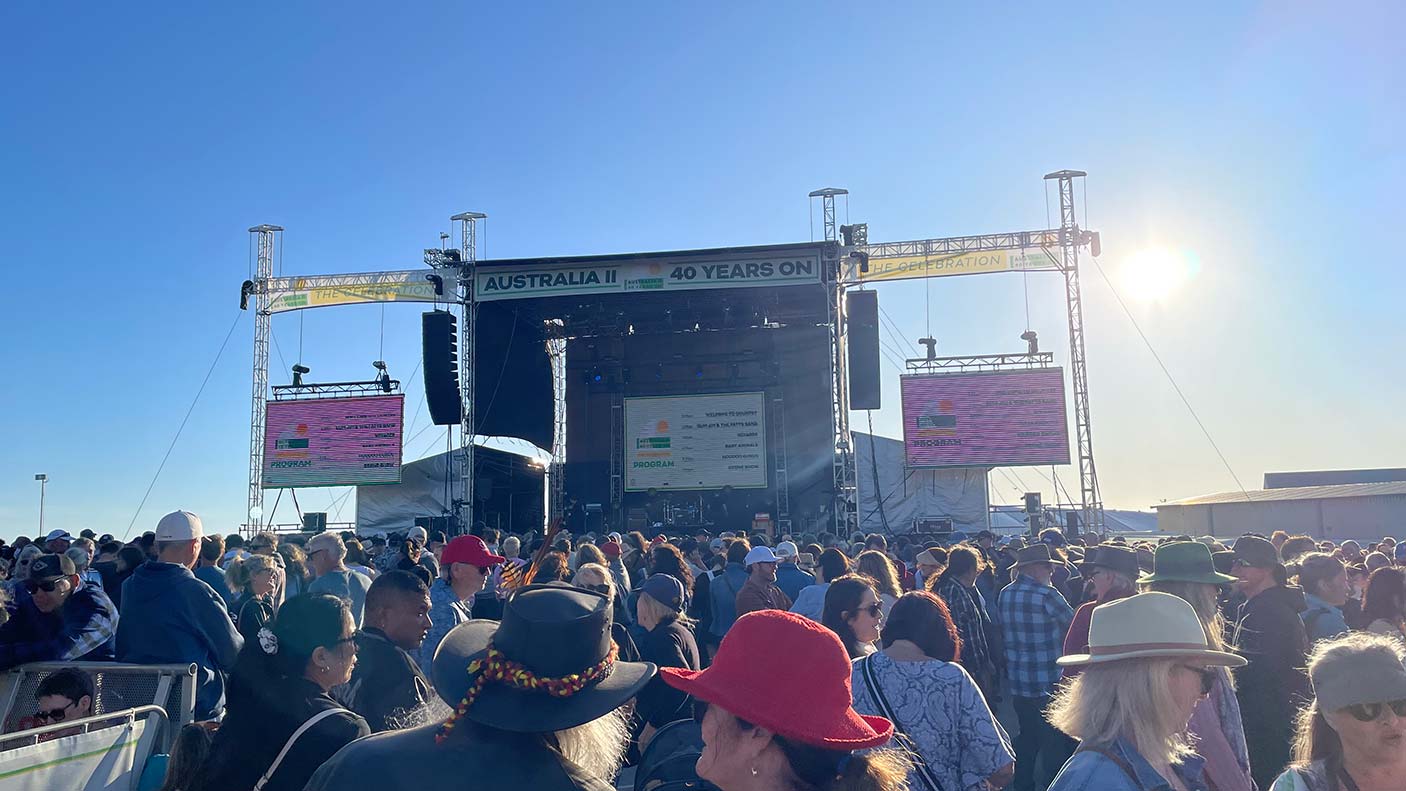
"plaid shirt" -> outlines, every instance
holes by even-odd
[[[435,652],[447,633],[459,624],[471,619],[471,605],[462,602],[449,584],[442,577],[435,580],[429,591],[431,606],[429,614],[431,625],[419,651],[413,655],[423,672],[429,675]]]
[[[1005,645],[1006,665],[1013,696],[1033,698],[1049,695],[1061,677],[1060,669],[1054,662],[1062,653],[1063,640],[1073,616],[1073,611],[1061,593],[1053,586],[1041,584],[1027,575],[1017,574],[1015,580],[1000,592],[998,606]]]
[[[961,663],[973,676],[994,671],[994,666],[987,641],[986,630],[989,620],[985,612],[975,599],[981,594],[974,590],[970,590],[954,577],[949,577],[940,583],[935,592],[942,598],[947,605],[962,642]]]

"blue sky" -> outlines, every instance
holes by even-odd
[[[1400,3],[1316,3],[1010,6],[1000,13],[951,4],[537,4],[498,8],[475,4],[259,4],[165,9],[6,3],[0,19],[0,163],[5,201],[0,323],[11,381],[4,395],[6,450],[0,457],[0,537],[34,532],[39,507],[34,472],[50,474],[48,525],[123,533],[237,311],[237,287],[249,272],[248,226],[265,221],[286,226],[284,271],[314,273],[414,267],[456,211],[486,211],[488,257],[601,253],[785,242],[809,238],[807,191],[825,185],[850,189],[849,218],[869,222],[872,241],[1029,229],[1045,225],[1044,172],[1067,167],[1089,171],[1086,225],[1103,232],[1103,268],[1120,288],[1139,291],[1124,270],[1146,249],[1168,248],[1200,265],[1178,288],[1128,303],[1246,487],[1268,470],[1406,465],[1405,380],[1395,362],[1406,339],[1399,316],[1406,280],[1399,265],[1406,59],[1395,37],[1406,19]],[[1092,267],[1084,284],[1095,448],[1106,502],[1123,508],[1235,487]],[[233,529],[244,512],[252,319],[244,314],[134,529],[179,506],[202,513],[216,529]],[[1026,295],[1021,276],[1003,275],[881,287],[881,303],[907,341],[932,328],[947,355],[1018,349]],[[301,353],[320,379],[363,378],[382,343],[380,307],[354,307],[275,318],[274,380]],[[1063,363],[1067,359],[1060,281],[1048,275],[1028,278],[1032,326]],[[419,358],[416,308],[387,309],[383,351],[394,375],[407,376]],[[880,434],[898,435],[896,370],[886,363],[885,409],[873,415]],[[301,492],[303,509],[323,508],[342,492]],[[995,499],[1011,501],[1022,487],[995,474]],[[433,450],[431,431],[408,446],[410,457]]]

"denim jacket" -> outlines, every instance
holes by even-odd
[[[1170,791],[1174,787],[1158,773],[1137,751],[1130,741],[1121,738],[1101,748],[1125,760],[1133,774],[1133,778],[1114,761],[1098,752],[1082,748],[1067,761],[1049,787],[1048,791]],[[1206,791],[1207,787],[1203,778],[1203,759],[1192,755],[1173,768],[1189,791]]]

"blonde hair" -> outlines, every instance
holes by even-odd
[[[1142,757],[1153,763],[1173,764],[1195,753],[1185,734],[1187,723],[1177,715],[1178,708],[1170,690],[1169,678],[1177,662],[1170,658],[1124,660],[1088,666],[1056,695],[1046,712],[1047,721],[1066,734],[1089,745],[1106,745],[1120,738],[1130,740]]]
[[[277,564],[272,556],[260,555],[250,555],[233,559],[226,568],[226,578],[228,587],[233,591],[240,592],[247,590],[254,575],[269,569],[277,570]]]
[[[648,612],[660,624],[666,624],[670,622],[678,622],[690,630],[695,626],[695,622],[684,614],[659,601],[647,593],[640,591],[637,601],[637,610],[642,609]]]
[[[1213,650],[1226,651],[1224,636],[1226,628],[1226,621],[1218,606],[1217,586],[1211,583],[1194,582],[1179,580],[1156,581],[1145,585],[1143,589],[1171,594],[1191,604],[1202,623],[1209,646]]]
[[[578,586],[585,584],[606,584],[610,589],[606,595],[613,601],[615,594],[615,585],[610,571],[605,567],[596,563],[585,563],[580,566],[572,580],[572,584]],[[590,575],[601,578],[598,582],[587,582],[583,580],[583,575]]]
[[[903,594],[897,579],[897,574],[893,564],[885,554],[876,550],[866,550],[859,553],[856,562],[856,571],[872,578],[877,592],[887,594],[896,598]]]

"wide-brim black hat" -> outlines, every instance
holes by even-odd
[[[502,621],[472,620],[453,628],[442,641],[432,662],[432,676],[437,691],[447,704],[455,708],[476,680],[468,671],[469,664],[487,657],[490,645],[541,678],[561,678],[582,672],[599,664],[612,649],[610,600],[597,592],[556,585],[529,585],[515,592],[505,604]],[[506,731],[535,733],[564,730],[593,721],[631,700],[658,671],[653,663],[616,661],[608,675],[567,697],[556,697],[545,692],[519,689],[494,681],[487,682],[463,716],[477,723]]]

